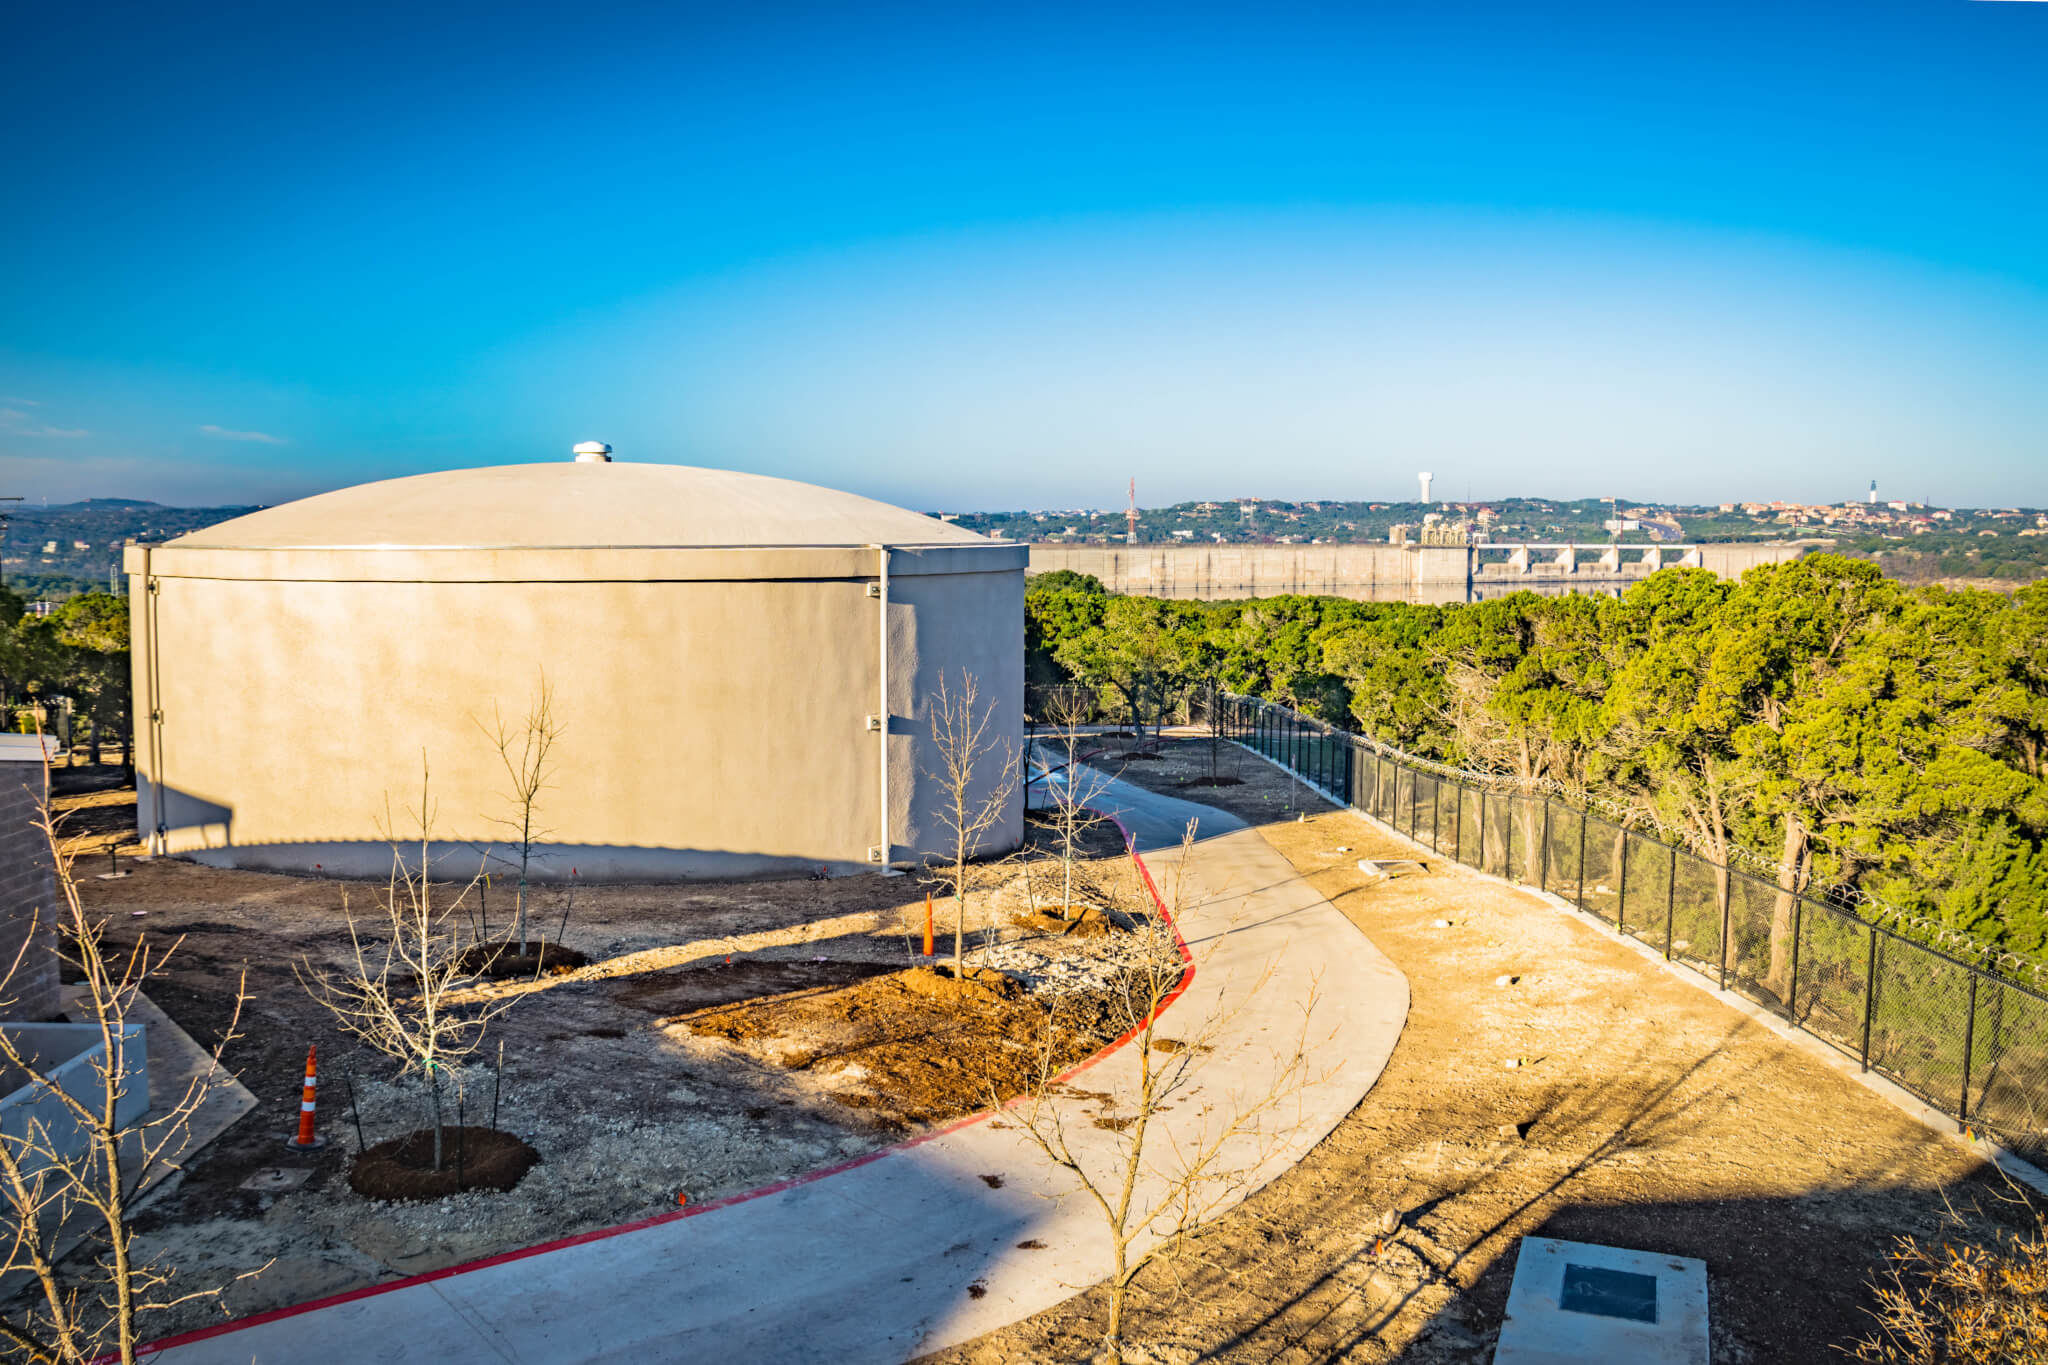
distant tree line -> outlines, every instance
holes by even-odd
[[[1039,686],[1077,682],[1095,690],[1106,712],[1142,726],[1176,715],[1203,683],[1282,703],[1416,754],[1616,803],[1724,864],[1735,849],[1764,859],[1788,890],[1855,889],[2014,952],[2048,956],[2048,780],[2048,582],[2009,593],[1901,585],[1861,559],[1819,554],[1725,581],[1703,570],[1665,569],[1617,598],[1520,594],[1484,603],[1435,607],[1301,596],[1209,603],[1107,595],[1098,581],[1069,573],[1032,578],[1027,593],[1028,677]]]
[[[2008,531],[1992,538],[1969,532],[1941,532],[1913,537],[1909,542],[1872,536],[1849,537],[1838,543],[1841,551],[1877,563],[1886,575],[1914,584],[1943,579],[1997,579],[2022,583],[2048,575],[2048,536],[2019,536]]]
[[[35,707],[48,711],[57,697],[69,697],[77,736],[86,742],[92,762],[99,762],[105,746],[118,745],[127,754],[132,725],[129,608],[126,598],[103,592],[84,593],[65,600],[44,617],[28,614],[26,600],[11,588],[0,588],[0,717],[9,729],[32,728]]]

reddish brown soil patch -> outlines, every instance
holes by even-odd
[[[1112,929],[1111,923],[1095,906],[1081,907],[1072,916],[1064,916],[1051,910],[1013,916],[1011,924],[1039,934],[1085,938],[1106,936]]]
[[[621,1003],[657,1016],[671,1016],[765,998],[812,994],[857,982],[895,970],[885,963],[850,961],[810,962],[771,961],[740,961],[729,964],[718,963],[654,972],[603,983],[602,988]]]
[[[991,1097],[1012,1098],[1037,1079],[1038,1049],[1051,1030],[1054,1069],[1063,1072],[1119,1036],[1107,997],[1063,996],[1056,1014],[1035,997],[1006,994],[983,978],[957,982],[929,967],[892,973],[835,989],[758,1000],[686,1014],[673,1021],[696,1034],[738,1044],[784,1067],[845,1078],[835,1097],[840,1104],[866,1112],[879,1125],[901,1130],[964,1116],[988,1107]]]
[[[1012,1001],[1022,995],[1022,988],[1004,973],[985,967],[969,967],[957,976],[951,963],[941,963],[913,968],[902,974],[902,981],[911,991],[928,998],[947,1001],[978,1000],[991,996]]]
[[[499,980],[562,974],[588,964],[589,958],[584,952],[535,938],[527,943],[527,952],[522,954],[516,941],[503,941],[475,944],[461,954],[462,970]]]
[[[349,1171],[349,1184],[359,1195],[378,1200],[435,1200],[467,1190],[510,1191],[540,1158],[534,1149],[513,1135],[492,1128],[476,1126],[443,1128],[441,1169],[434,1169],[434,1130],[424,1129],[372,1146],[357,1156]]]

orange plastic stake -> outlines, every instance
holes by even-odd
[[[932,893],[928,890],[923,939],[923,955],[928,958],[935,955],[934,930],[933,916],[934,910]]]
[[[315,1134],[317,1090],[316,1046],[309,1046],[303,1085],[299,1122],[296,1136],[286,1145],[300,1149],[313,1149],[324,1145],[325,1140]]]

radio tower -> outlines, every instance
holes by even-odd
[[[1135,502],[1135,477],[1130,480],[1129,491],[1129,501],[1126,515],[1127,525],[1126,543],[1135,546],[1138,542],[1138,530],[1139,514]]]

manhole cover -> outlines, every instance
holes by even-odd
[[[305,1184],[313,1173],[310,1168],[272,1168],[261,1168],[241,1182],[240,1189],[261,1192],[277,1192],[295,1189]]]
[[[1568,1263],[1564,1270],[1563,1286],[1558,1305],[1561,1310],[1649,1323],[1657,1322],[1657,1281],[1655,1276]]]

